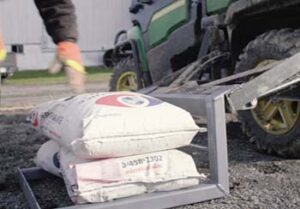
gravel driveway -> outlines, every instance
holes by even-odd
[[[28,109],[37,104],[48,101],[72,95],[72,93],[67,85],[61,84],[55,85],[42,85],[34,86],[36,85],[30,86],[32,85],[18,86],[4,85],[1,87],[0,102],[0,112],[6,112],[10,110],[23,109]],[[92,92],[107,91],[108,87],[108,83],[88,83],[86,86],[86,92]]]

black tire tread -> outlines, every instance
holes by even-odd
[[[275,59],[280,60],[291,56],[300,51],[300,29],[281,29],[279,30],[273,30],[265,33],[259,36],[254,40],[250,42],[239,57],[239,61],[237,62],[235,72],[238,73],[253,68],[261,61],[265,59]],[[283,157],[296,158],[300,158],[300,118],[294,128],[287,134],[280,136],[276,136],[265,132],[256,122],[249,111],[241,111],[239,114],[244,132],[251,138],[255,137],[257,149],[268,154],[276,154]]]
[[[109,84],[109,91],[116,91],[116,88],[117,82],[120,76],[124,73],[129,71],[133,71],[135,68],[134,62],[132,58],[128,57],[129,58],[124,58],[122,59],[114,66],[114,70],[111,76],[111,78]]]

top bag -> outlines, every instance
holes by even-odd
[[[113,93],[98,93],[81,95],[50,102],[41,105],[33,110],[30,117],[33,127],[39,130],[48,137],[60,143],[61,145],[70,150],[78,157],[84,159],[94,159],[120,157],[147,153],[178,148],[190,144],[193,138],[199,129],[188,112],[180,108],[152,97],[136,93],[126,92],[115,92]]]

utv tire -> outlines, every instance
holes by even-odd
[[[273,101],[269,98],[260,100],[257,107],[253,110],[239,112],[239,115],[244,131],[250,138],[255,140],[258,150],[271,154],[275,153],[276,154],[283,157],[294,158],[300,158],[300,102],[281,101]],[[244,50],[244,53],[239,56],[239,60],[236,65],[236,73],[243,72],[262,64],[264,61],[281,60],[289,57],[300,51],[300,30],[284,29],[279,30],[273,30],[265,33],[259,36],[248,44]],[[284,117],[288,117],[289,124],[287,121]],[[283,125],[282,121],[289,125]],[[289,113],[284,111],[289,111]]]
[[[138,90],[137,79],[134,62],[133,59],[129,58],[126,58],[122,59],[115,65],[113,73],[110,80],[109,86],[109,90],[112,91],[136,91]]]

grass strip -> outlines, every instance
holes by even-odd
[[[46,70],[30,70],[26,71],[23,71],[17,72],[11,77],[4,81],[8,85],[40,85],[57,84],[61,84],[66,82],[66,80],[64,72],[61,72],[53,75],[48,73]],[[110,78],[112,70],[108,68],[94,67],[88,67],[86,68],[87,74],[86,78],[87,82],[107,82]]]

